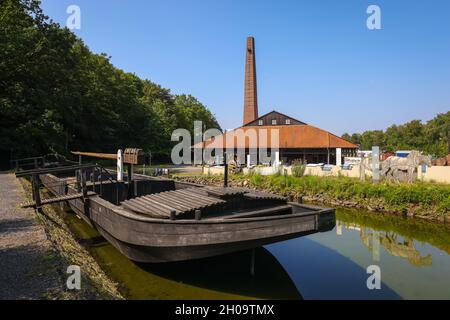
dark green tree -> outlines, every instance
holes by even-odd
[[[202,120],[208,126],[218,127],[216,119],[198,100],[188,95],[172,95],[169,90],[114,67],[106,54],[94,55],[84,43],[66,28],[62,28],[43,14],[38,0],[1,0],[0,5],[0,115],[3,123],[0,129],[0,160],[4,165],[11,158],[27,157],[54,152],[68,154],[72,150],[111,152],[123,147],[139,147],[156,154],[169,155],[172,144],[170,140],[172,131],[177,128],[184,128],[193,131],[193,120]]]
[[[409,150],[419,150],[438,157],[450,154],[450,111],[442,114],[439,114],[433,119],[424,124],[419,120],[414,120],[402,125],[392,125],[384,131],[377,130],[375,131],[367,131],[362,134],[354,134],[352,135],[346,134],[342,137],[348,139],[350,136],[350,141],[356,144],[360,143],[362,149],[369,149],[373,146],[377,145],[386,151],[394,151],[402,149]]]

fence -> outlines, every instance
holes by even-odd
[[[418,168],[418,178],[419,180],[428,182],[449,183],[450,185],[450,166],[434,166],[430,167],[427,167],[425,172],[423,173],[421,167]]]
[[[329,166],[329,170],[323,170],[320,166],[312,167],[306,167],[304,175],[309,175],[325,177],[337,177],[342,176],[356,178],[360,178],[360,165],[353,165],[350,170],[346,170],[338,166]],[[424,173],[422,171],[422,167],[418,167],[418,180],[428,182],[446,183],[450,184],[450,166],[434,166],[432,167],[427,167]],[[277,167],[255,167],[251,169],[246,168],[242,169],[244,174],[254,173],[262,175],[285,174],[292,175],[292,168],[289,166],[281,166]],[[203,174],[217,175],[224,174],[224,167],[203,167]],[[372,176],[372,172],[365,167],[365,174],[368,178]]]

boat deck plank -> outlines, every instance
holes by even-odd
[[[125,201],[122,204],[124,208],[138,213],[160,218],[170,218],[171,212],[175,212],[175,216],[179,216],[195,212],[197,210],[205,211],[214,208],[218,209],[223,207],[229,200],[235,198],[253,200],[277,200],[281,202],[285,202],[285,198],[274,194],[242,188],[208,187],[189,188],[163,192],[144,196]]]
[[[127,209],[139,213],[160,218],[170,218],[171,212],[175,212],[175,215],[178,216],[204,209],[222,205],[227,202],[220,199],[201,195],[196,191],[189,189],[181,189],[183,190],[168,191],[136,198],[122,202],[122,206]]]

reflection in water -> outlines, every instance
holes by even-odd
[[[245,299],[249,298],[264,299],[302,299],[301,295],[293,282],[282,266],[270,252],[263,248],[255,249],[254,277],[250,275],[251,261],[251,252],[244,252],[193,261],[161,264],[148,264],[134,263],[124,256],[84,222],[72,214],[65,214],[65,221],[80,238],[80,242],[94,255],[101,266],[113,280],[120,284],[121,291],[128,299]]]
[[[121,285],[121,290],[128,299],[236,299],[251,298],[274,299],[327,299],[450,299],[450,230],[448,226],[394,216],[377,215],[360,211],[338,209],[336,230],[320,233],[267,246],[256,250],[255,261],[255,277],[250,276],[250,254],[246,252],[188,262],[165,264],[136,264],[127,259],[82,221],[71,214],[66,215],[65,220],[83,244],[87,247],[110,277]],[[368,277],[367,266],[376,265],[381,268],[382,290],[368,290],[366,282]]]
[[[377,214],[354,210],[338,209],[336,216],[338,221],[333,232],[317,234],[269,246],[269,250],[274,254],[300,289],[305,299],[375,299],[379,298],[390,299],[400,298],[409,299],[450,299],[450,229],[448,225],[437,224],[403,217]],[[377,265],[381,271],[382,290],[369,290],[365,284],[368,278],[367,267]]]
[[[367,266],[373,264],[372,262],[366,265],[354,261],[348,257],[349,252],[339,252],[332,244],[339,245],[338,240],[332,232],[322,234],[318,234],[316,238],[322,238],[320,243],[315,237],[310,236],[268,246],[268,248],[278,259],[300,290],[305,299],[398,299],[402,298],[388,285],[384,283],[381,290],[368,290],[367,285],[367,281],[368,275],[366,271]],[[367,248],[362,248],[367,256]],[[326,240],[321,237],[328,237]],[[359,236],[355,240],[359,241]]]
[[[248,251],[221,256],[191,261],[161,264],[139,264],[140,267],[147,272],[158,275],[162,277],[198,287],[212,289],[216,291],[251,297],[267,299],[301,299],[302,297],[287,273],[273,255],[264,248],[257,248],[255,251],[255,274],[251,277],[251,252]]]
[[[343,227],[350,230],[355,230],[359,231],[361,241],[368,249],[371,253],[374,261],[380,261],[380,245],[393,256],[404,258],[408,260],[414,266],[432,266],[432,255],[428,254],[422,257],[419,251],[414,247],[414,239],[410,237],[403,238],[400,235],[393,231],[378,231],[355,224],[347,224],[344,222],[338,220],[337,222],[336,235],[343,235],[342,229]]]
[[[406,238],[409,242],[416,241],[425,242],[450,254],[450,226],[436,223],[432,223],[418,219],[401,217],[397,216],[377,214],[354,210],[344,209],[339,209],[337,212],[338,227],[336,233],[342,235],[342,225],[349,229],[360,230],[362,226],[370,229],[376,232],[390,232],[396,235]]]
[[[362,228],[360,232],[360,237],[363,244],[373,253],[374,261],[379,261],[380,251],[380,244],[393,256],[400,257],[408,260],[414,266],[432,266],[432,255],[430,254],[422,257],[419,251],[415,248],[413,238],[408,238],[398,241],[399,235],[394,232],[378,232],[376,231],[368,232],[366,228]]]

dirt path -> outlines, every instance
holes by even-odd
[[[11,174],[0,174],[0,299],[53,299],[61,289],[62,283],[55,264],[56,255],[42,225],[36,219],[33,209],[23,209],[19,207],[20,203],[26,201],[23,189],[19,181]]]

